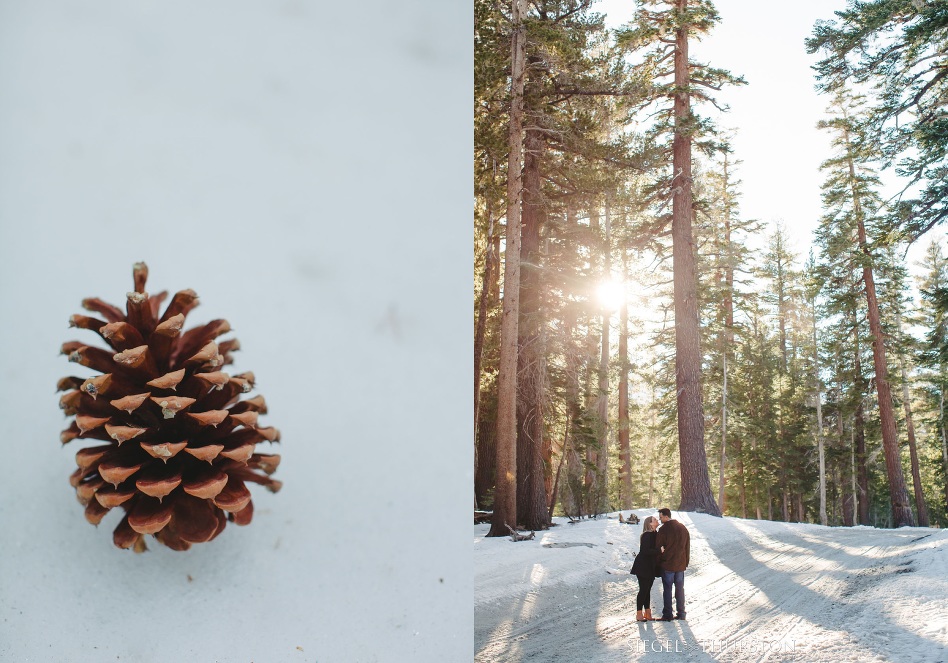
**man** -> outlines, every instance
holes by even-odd
[[[676,520],[672,519],[669,508],[661,508],[658,512],[661,523],[657,536],[656,544],[660,551],[658,557],[662,572],[663,594],[664,603],[661,621],[672,621],[672,584],[675,588],[676,614],[673,619],[684,620],[686,616],[684,602],[684,572],[690,562],[690,534],[686,527]]]

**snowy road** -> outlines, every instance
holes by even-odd
[[[918,528],[879,530],[871,528],[835,528],[675,513],[692,534],[692,560],[686,576],[687,622],[634,622],[636,579],[628,574],[641,530],[612,518],[558,526],[528,542],[484,538],[488,526],[475,525],[475,648],[477,661],[711,661],[948,661],[948,531]],[[652,593],[653,607],[661,607],[661,590],[658,582]]]

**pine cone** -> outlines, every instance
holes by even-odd
[[[133,266],[134,291],[127,294],[126,311],[96,298],[83,300],[83,307],[106,319],[73,314],[69,326],[96,331],[112,349],[107,350],[77,342],[66,342],[61,350],[71,360],[102,374],[90,378],[66,377],[59,381],[58,390],[68,392],[59,399],[64,412],[76,418],[61,435],[63,445],[76,438],[105,441],[101,445],[84,448],[76,454],[78,468],[70,478],[89,523],[97,525],[111,508],[120,506],[126,513],[112,535],[116,547],[145,551],[144,535],[150,534],[174,550],[187,550],[191,544],[209,541],[222,532],[228,520],[244,526],[252,520],[253,506],[246,482],[260,483],[275,493],[282,483],[269,477],[279,465],[280,456],[254,453],[257,442],[279,440],[278,429],[258,426],[258,416],[268,411],[262,396],[239,400],[254,387],[254,375],[249,372],[231,376],[219,370],[232,362],[231,352],[240,349],[237,339],[214,342],[217,337],[231,330],[226,320],[215,320],[182,333],[185,317],[199,302],[193,290],[177,292],[161,316],[158,309],[168,294],[164,291],[152,297],[144,291],[148,270],[143,262]]]

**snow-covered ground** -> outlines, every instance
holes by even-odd
[[[508,538],[485,538],[489,525],[475,525],[475,661],[636,661],[640,660],[861,662],[866,661],[948,661],[948,531],[924,528],[881,530],[867,527],[833,528],[672,512],[691,531],[691,564],[685,578],[687,621],[637,623],[634,618],[637,581],[629,572],[642,528],[619,523],[617,515],[573,524],[556,518],[557,526],[529,541],[514,543]],[[657,581],[652,594],[653,611],[660,616],[661,588]],[[654,515],[654,510],[639,510],[638,516]]]

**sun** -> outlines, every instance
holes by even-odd
[[[609,279],[611,280],[600,282],[596,289],[596,296],[598,301],[603,308],[611,311],[618,310],[625,301],[625,291],[624,284],[618,281]]]

